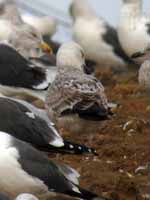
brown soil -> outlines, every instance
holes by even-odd
[[[76,169],[81,175],[81,186],[100,195],[102,194],[107,197],[113,200],[146,200],[150,199],[150,164],[150,140],[150,98],[148,92],[143,92],[136,81],[136,72],[119,75],[121,74],[113,74],[109,71],[99,74],[106,87],[107,94],[110,101],[116,102],[120,105],[116,113],[111,120],[101,122],[97,122],[100,127],[100,131],[96,134],[85,134],[87,133],[65,136],[70,140],[91,146],[98,150],[99,156],[94,156],[84,155],[80,156],[66,155],[59,155],[55,159],[70,165]],[[143,166],[144,167],[136,171],[139,166]]]

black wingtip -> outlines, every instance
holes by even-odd
[[[98,156],[98,155],[97,151],[93,148],[90,148],[84,145],[81,145],[67,141],[64,141],[64,146],[63,148],[67,151],[72,152],[74,154],[92,154]]]
[[[98,155],[97,151],[93,148],[90,148],[84,145],[81,145],[67,141],[64,140],[64,146],[60,147],[56,147],[48,144],[44,146],[38,146],[37,148],[41,151],[47,152],[50,153],[55,153],[66,154],[77,155],[88,154],[92,154],[96,156],[98,156]]]

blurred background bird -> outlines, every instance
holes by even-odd
[[[130,63],[130,60],[123,50],[119,42],[119,41],[116,29],[110,25],[102,18],[98,17],[94,10],[87,0],[73,0],[70,6],[70,14],[73,20],[73,37],[75,41],[81,45],[85,52],[85,54],[86,58],[94,62],[103,68],[108,67],[117,68],[118,66],[118,71],[119,71],[121,67],[125,66]]]
[[[144,14],[143,11],[143,0],[121,0],[122,5],[121,6],[120,16],[118,28],[118,34],[120,42],[124,50],[128,56],[130,56],[135,53],[142,50],[143,49],[145,49],[150,41],[150,16]]]

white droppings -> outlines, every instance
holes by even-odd
[[[25,113],[29,118],[34,119],[35,119],[35,117],[34,113],[30,112],[27,112]]]

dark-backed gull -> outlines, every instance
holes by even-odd
[[[24,101],[11,98],[8,98],[4,96],[0,98],[0,131],[8,132],[8,133],[17,138],[23,141],[25,141],[31,144],[40,150],[47,152],[54,152],[78,154],[87,153],[91,153],[96,155],[96,151],[94,149],[86,147],[86,146],[70,142],[62,138],[59,133],[56,129],[54,125],[48,118],[46,114],[43,110],[38,109],[34,106]]]
[[[78,177],[78,173],[74,170],[70,170],[70,167],[62,167],[54,162],[49,160],[47,156],[37,150],[30,145],[15,138],[4,132],[0,132],[0,148],[1,152],[0,157],[0,187],[2,192],[8,195],[11,199],[22,193],[31,193],[41,200],[49,198],[57,193],[62,193],[74,197],[87,200],[106,200],[105,198],[99,197],[95,194],[91,192],[85,190],[80,187],[77,182]]]
[[[86,59],[93,61],[97,64],[102,67],[113,67],[120,70],[130,62],[130,60],[122,49],[118,39],[117,33],[115,28],[114,28],[107,23],[101,18],[97,16],[92,8],[89,4],[87,0],[73,0],[73,1],[70,7],[70,13],[72,17],[73,21],[73,37],[76,42],[84,49],[85,53]]]

